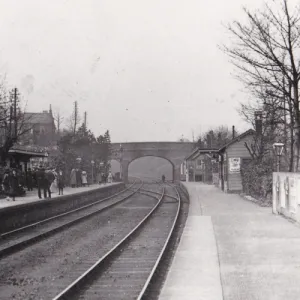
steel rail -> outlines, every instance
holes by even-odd
[[[178,206],[177,211],[175,216],[174,221],[170,230],[168,236],[160,253],[143,287],[142,290],[136,300],[140,300],[144,297],[147,290],[157,268],[164,254],[169,243],[171,237],[174,231],[176,224],[177,224],[180,211],[181,207],[181,198],[179,193],[175,186],[173,186],[177,194]],[[174,197],[172,196],[171,196],[172,198]]]
[[[130,194],[126,196],[118,201],[108,205],[103,208],[94,211],[88,214],[53,228],[45,232],[38,234],[37,235],[23,241],[19,242],[7,247],[0,250],[0,258],[10,255],[16,252],[21,250],[30,245],[52,235],[53,234],[71,226],[84,220],[91,217],[92,216],[100,213],[124,201],[132,196],[139,191],[139,189],[144,185],[143,181],[140,186],[134,191]]]
[[[140,194],[141,192],[142,191],[147,192],[159,195],[161,194],[158,192],[156,192],[154,191],[141,188],[139,192]],[[166,194],[163,196],[171,198],[175,200],[178,200],[178,197],[173,196],[168,194]]]
[[[108,259],[126,242],[140,229],[156,210],[159,206],[164,198],[164,193],[165,191],[164,188],[159,199],[155,196],[147,195],[154,198],[158,200],[155,205],[151,210],[125,237],[112,248],[86,271],[59,294],[51,300],[73,299],[69,297],[71,297],[74,293],[78,291],[80,287],[84,286],[87,280],[91,278],[95,273],[100,272],[99,268],[105,263],[107,259]]]
[[[27,229],[39,226],[40,225],[56,219],[60,218],[87,208],[98,204],[108,200],[117,196],[127,191],[127,190],[131,190],[134,185],[135,183],[136,185],[136,180],[133,184],[121,191],[117,193],[105,198],[80,207],[51,217],[42,220],[13,230],[0,234],[0,239],[4,239],[14,234],[19,233]]]

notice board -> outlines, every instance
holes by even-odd
[[[229,173],[238,173],[240,172],[241,158],[229,158]]]

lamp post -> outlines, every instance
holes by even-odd
[[[76,160],[76,161],[78,164],[79,166],[82,160],[81,157],[77,157]]]
[[[280,172],[280,158],[283,152],[284,146],[284,144],[282,143],[274,143],[273,146],[273,148],[277,157],[277,161],[276,166],[277,164],[276,170],[277,168],[277,172]]]
[[[94,167],[95,161],[93,160],[91,161],[92,169],[92,184],[94,184]]]

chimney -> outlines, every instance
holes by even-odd
[[[232,139],[236,138],[235,137],[235,126],[232,126]]]
[[[254,112],[255,120],[255,126],[256,134],[259,136],[263,135],[262,134],[262,111],[256,111]]]

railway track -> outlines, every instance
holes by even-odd
[[[172,196],[170,192],[166,195],[164,187],[162,194],[151,190],[140,191],[140,193],[148,196],[157,199],[157,203],[145,217],[122,239],[114,246],[102,256],[94,260],[92,258],[84,262],[76,268],[77,278],[52,300],[71,299],[143,299],[157,267],[164,253],[173,231],[178,218],[181,202],[179,194],[175,188],[176,196]],[[170,198],[177,201],[168,202],[165,198]],[[74,273],[69,275],[74,277]]]
[[[106,253],[134,228],[149,212],[157,202],[156,198],[145,196],[137,193],[125,201],[117,205],[78,224],[49,237],[44,239],[38,243],[26,248],[14,255],[7,256],[0,260],[0,299],[6,300],[11,299],[21,300],[26,299],[38,300],[45,299],[51,299],[73,281],[77,278],[78,271],[81,272],[83,266],[87,268],[91,267],[93,262]]]
[[[71,226],[83,221],[116,205],[136,194],[143,186],[143,182],[137,182],[137,180],[127,188],[120,192],[103,199],[94,202],[84,206],[50,218],[7,232],[0,235],[0,258],[10,255],[25,248],[26,247],[50,236]],[[139,186],[135,187],[138,183]],[[110,199],[110,203],[106,203],[109,201]]]

